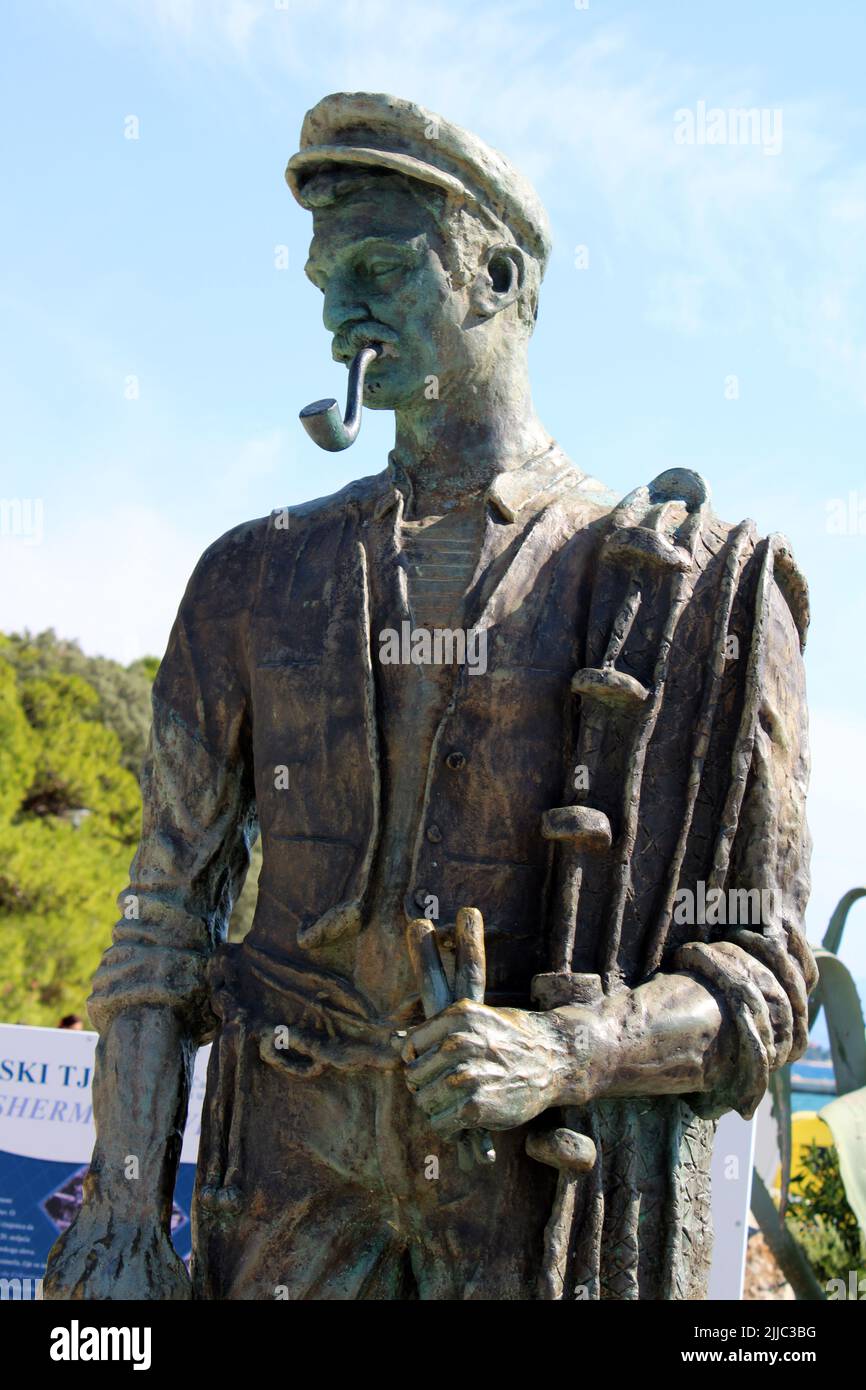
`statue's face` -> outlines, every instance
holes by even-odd
[[[449,380],[471,368],[471,355],[466,330],[468,295],[462,288],[455,289],[437,251],[442,242],[434,218],[404,189],[386,186],[378,190],[364,184],[331,205],[314,211],[314,235],[306,268],[307,275],[324,293],[323,321],[333,336],[332,355],[347,364],[361,347],[370,342],[384,343],[384,352],[368,369],[365,391],[367,405],[388,410],[422,405],[446,389]],[[436,377],[435,393],[430,379]]]

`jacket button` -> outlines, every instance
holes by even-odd
[[[458,749],[449,753],[445,760],[447,767],[452,770],[459,770],[465,767],[467,760],[466,755]]]
[[[439,827],[434,824],[430,824],[426,831],[426,837],[428,841],[435,844],[441,842],[442,838],[442,833]]]

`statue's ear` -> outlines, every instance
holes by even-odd
[[[488,248],[472,286],[470,297],[473,310],[481,317],[491,317],[516,301],[521,293],[525,281],[526,269],[525,257],[518,247],[507,244],[500,244]]]

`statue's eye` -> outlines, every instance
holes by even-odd
[[[365,265],[366,273],[372,278],[383,278],[389,274],[400,269],[400,263],[394,260],[387,260],[383,258],[373,258]]]

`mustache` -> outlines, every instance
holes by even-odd
[[[332,357],[336,360],[350,362],[361,349],[372,344],[395,344],[398,336],[390,329],[372,320],[344,324],[334,334],[332,344]]]

